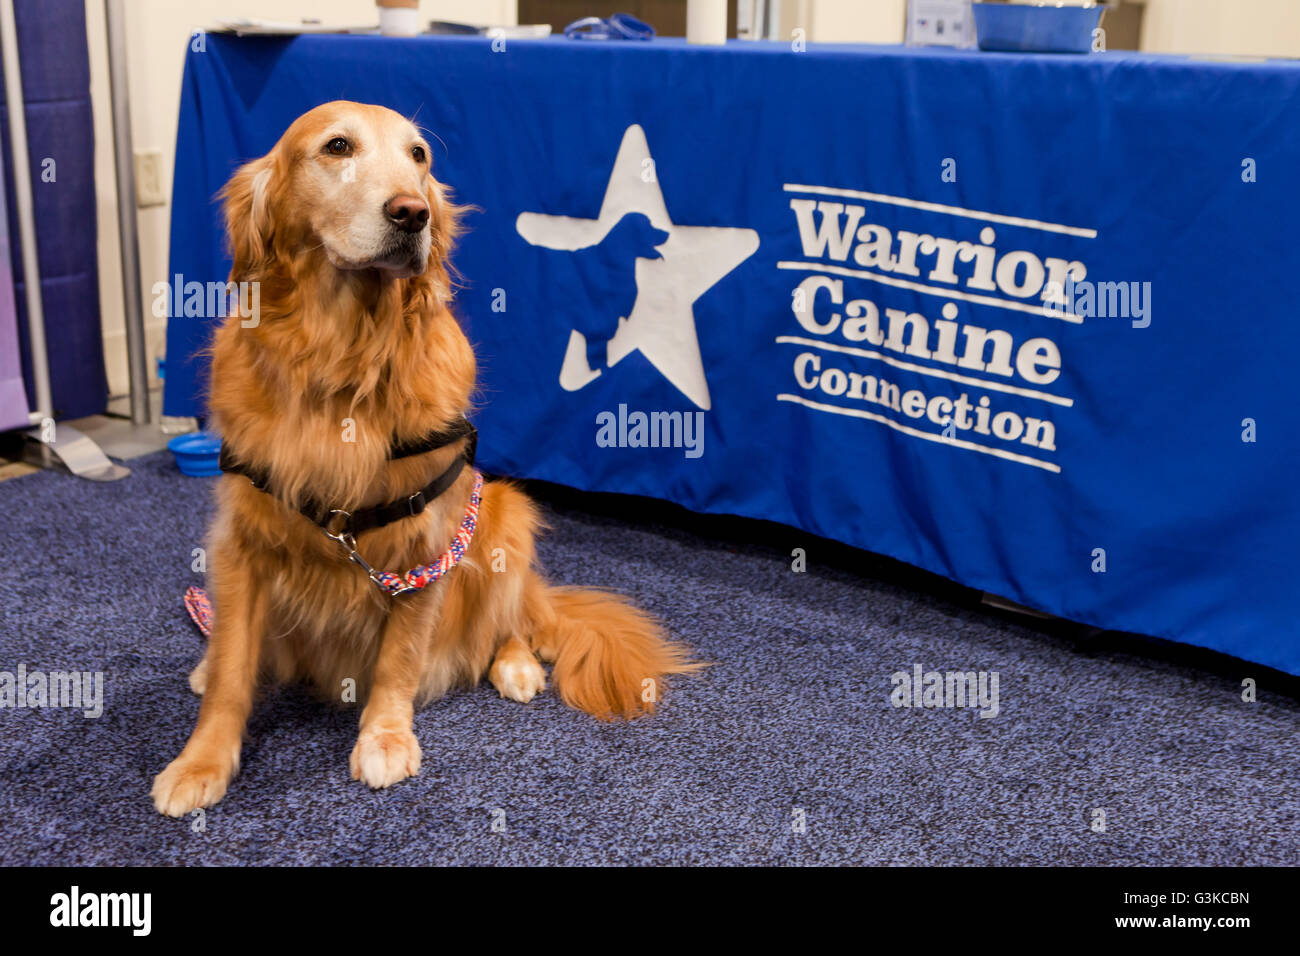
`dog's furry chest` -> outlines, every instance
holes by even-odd
[[[214,548],[233,548],[266,586],[266,625],[263,635],[264,668],[278,682],[305,681],[333,701],[350,685],[363,700],[388,615],[396,602],[415,604],[426,611],[431,626],[441,600],[442,581],[419,593],[392,598],[375,586],[360,566],[349,560],[346,549],[308,519],[233,475],[223,481],[221,515],[213,540]],[[462,481],[424,513],[361,536],[357,551],[378,570],[404,572],[435,559],[448,544],[460,515],[464,485]]]
[[[387,615],[386,596],[379,594],[359,568],[349,564],[346,568],[299,560],[284,563],[270,582],[267,593],[267,626],[262,641],[267,670],[273,674],[277,682],[306,681],[322,695],[339,701],[348,687],[367,687]]]
[[[420,606],[430,629],[443,595],[440,581],[423,591],[394,597],[381,592],[357,565],[347,561],[310,559],[301,555],[280,562],[268,584],[267,628],[262,641],[267,669],[278,682],[303,681],[314,687],[319,694],[336,702],[349,700],[343,692],[355,691],[354,701],[365,699],[388,617],[399,604]]]

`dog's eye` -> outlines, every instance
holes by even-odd
[[[412,152],[413,159],[418,163],[423,164],[426,160],[427,155],[423,146],[417,145],[413,147]]]
[[[351,150],[351,145],[347,139],[342,137],[337,137],[330,140],[325,146],[325,151],[332,155],[338,156],[347,155]]]

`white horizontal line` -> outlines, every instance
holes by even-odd
[[[1053,463],[955,438],[946,438],[940,434],[934,434],[909,427],[877,414],[863,410],[847,408],[815,402],[798,396],[783,393],[776,396],[779,401],[794,402],[817,410],[875,421],[908,435],[947,445],[970,450],[1043,469],[1055,473],[1060,473],[1061,467]]]
[[[1073,407],[1073,399],[1035,390],[979,379],[898,360],[878,352],[793,336],[778,336],[774,341],[779,344],[798,344],[882,361],[891,366],[921,374],[942,378],[978,387],[1045,401],[1065,407]]]
[[[894,287],[904,288],[930,295],[959,300],[1058,319],[1075,324],[1082,324],[1084,318],[1070,313],[1045,310],[1042,306],[1004,300],[993,297],[928,286],[918,283],[882,275],[864,270],[826,264],[783,260],[777,263],[778,269],[819,272],[865,279]]]
[[[864,191],[786,183],[783,188],[787,191],[836,196],[936,212],[991,222],[1092,239],[1097,238],[1097,231],[1093,229],[1074,227],[1043,221],[974,210],[953,206]]]

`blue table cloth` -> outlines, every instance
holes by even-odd
[[[455,303],[481,358],[480,459],[489,471],[672,500],[694,510],[768,518],[893,557],[1062,617],[1206,646],[1299,675],[1300,416],[1291,397],[1300,333],[1290,282],[1300,271],[1293,231],[1300,211],[1300,65],[1288,63],[1228,64],[1130,54],[1060,57],[923,50],[742,44],[696,49],[677,41],[618,44],[442,38],[312,37],[277,39],[211,36],[187,57],[177,150],[171,253],[176,284],[224,280],[228,269],[214,195],[239,163],[265,153],[295,116],[330,98],[385,103],[433,132],[435,173],[475,208],[454,261],[466,282]],[[205,367],[198,353],[216,319],[177,293],[168,335],[167,413],[201,414]]]

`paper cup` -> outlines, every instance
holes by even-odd
[[[688,0],[686,38],[689,43],[720,45],[726,43],[727,19],[727,0]]]
[[[377,0],[380,30],[384,36],[414,36],[420,33],[418,0]]]

